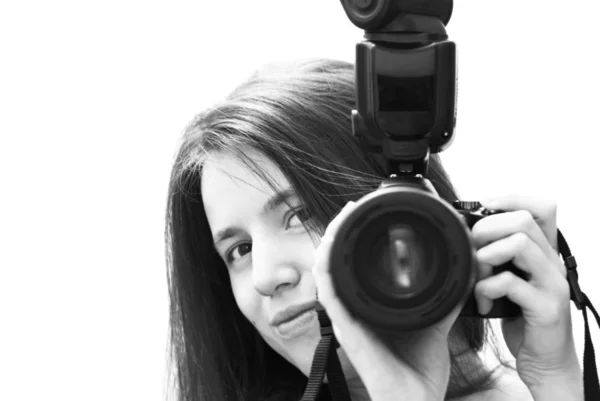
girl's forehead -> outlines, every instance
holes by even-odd
[[[269,183],[278,187],[283,184],[288,184],[288,181],[278,166],[267,157],[255,151],[245,153],[245,157],[251,161],[248,163],[242,162],[239,158],[223,152],[218,153],[214,152],[207,158],[203,164],[202,173],[202,184],[207,183],[216,179],[222,180],[226,178],[231,181],[239,183],[246,183],[265,188],[270,188]]]
[[[278,167],[274,163],[264,156],[259,154],[251,155],[254,163],[259,170],[258,172],[235,157],[222,153],[218,153],[207,158],[202,168],[202,196],[206,207],[222,204],[233,198],[238,201],[251,200],[248,198],[259,199],[271,196],[276,191],[290,186],[288,181]],[[266,175],[269,181],[260,175]],[[275,185],[274,189],[271,185]]]

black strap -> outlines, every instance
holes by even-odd
[[[585,339],[583,365],[584,399],[587,401],[596,401],[600,400],[600,385],[595,358],[595,352],[591,337],[586,307],[591,310],[600,328],[600,317],[586,294],[582,292],[578,282],[577,264],[574,256],[572,256],[570,249],[562,233],[558,229],[558,244],[559,252],[562,257],[567,270],[567,280],[569,284],[571,293],[571,299],[579,310],[581,310],[584,318],[585,326]]]
[[[316,401],[322,386],[324,375],[328,372],[329,386],[332,401],[351,401],[347,385],[336,350],[339,346],[333,333],[331,322],[322,306],[319,303],[316,307],[321,328],[321,339],[315,352],[307,387],[301,401]],[[587,307],[591,310],[600,328],[600,316],[585,293],[581,291],[578,281],[577,263],[562,233],[558,230],[558,243],[559,253],[562,257],[567,270],[567,280],[570,287],[571,299],[582,312],[585,324],[585,337],[583,371],[584,401],[600,401],[600,384],[595,357],[595,352],[590,332],[587,311]]]
[[[330,320],[322,306],[318,303],[316,309],[321,329],[321,338],[317,346],[311,367],[311,370],[306,389],[302,397],[301,401],[316,401],[321,390],[324,376],[326,372],[328,373],[329,389],[332,401],[351,401],[346,381],[337,352],[339,344],[335,338]]]

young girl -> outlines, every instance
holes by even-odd
[[[377,156],[364,153],[353,138],[350,116],[355,103],[353,65],[344,62],[320,59],[265,67],[236,89],[227,99],[197,116],[187,128],[173,168],[169,190],[166,235],[170,300],[171,347],[176,391],[180,400],[299,400],[305,388],[320,332],[314,309],[316,296],[331,318],[340,347],[338,352],[352,400],[583,400],[582,375],[572,336],[568,286],[557,250],[556,206],[551,202],[514,195],[484,203],[485,207],[509,211],[482,219],[471,230],[480,266],[474,291],[480,312],[488,312],[494,299],[506,296],[523,309],[523,317],[503,321],[503,337],[517,364],[514,369],[496,353],[497,362],[493,368],[481,356],[486,345],[494,346],[488,320],[459,317],[460,307],[437,324],[416,334],[401,334],[385,341],[345,310],[332,288],[326,256],[338,225],[359,198],[376,189],[384,177]],[[458,197],[436,154],[431,156],[427,177],[441,198],[450,203]],[[510,261],[531,276],[527,282],[510,273],[491,275],[491,267]],[[329,399],[325,383],[321,399]]]

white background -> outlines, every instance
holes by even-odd
[[[163,396],[168,309],[163,237],[163,222],[169,172],[179,135],[193,115],[221,98],[264,62],[301,57],[323,56],[353,61],[355,44],[363,34],[348,21],[338,0],[176,1],[69,1],[4,1],[0,6],[0,230],[0,400],[160,400]],[[583,288],[600,308],[598,245],[598,158],[600,70],[597,21],[600,16],[598,0],[544,1],[495,1],[457,0],[448,32],[459,48],[459,112],[456,141],[442,156],[463,199],[480,199],[509,191],[552,197],[559,203],[559,224],[578,260]],[[573,308],[578,351],[583,351],[582,315]],[[600,347],[599,330],[593,327],[596,348]]]

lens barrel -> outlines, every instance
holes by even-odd
[[[381,330],[394,332],[418,329],[432,325],[443,318],[460,302],[467,297],[475,278],[475,251],[470,238],[469,229],[459,213],[435,194],[409,186],[398,185],[379,189],[360,199],[351,213],[341,223],[333,243],[330,255],[330,270],[335,291],[348,310],[366,323]]]

